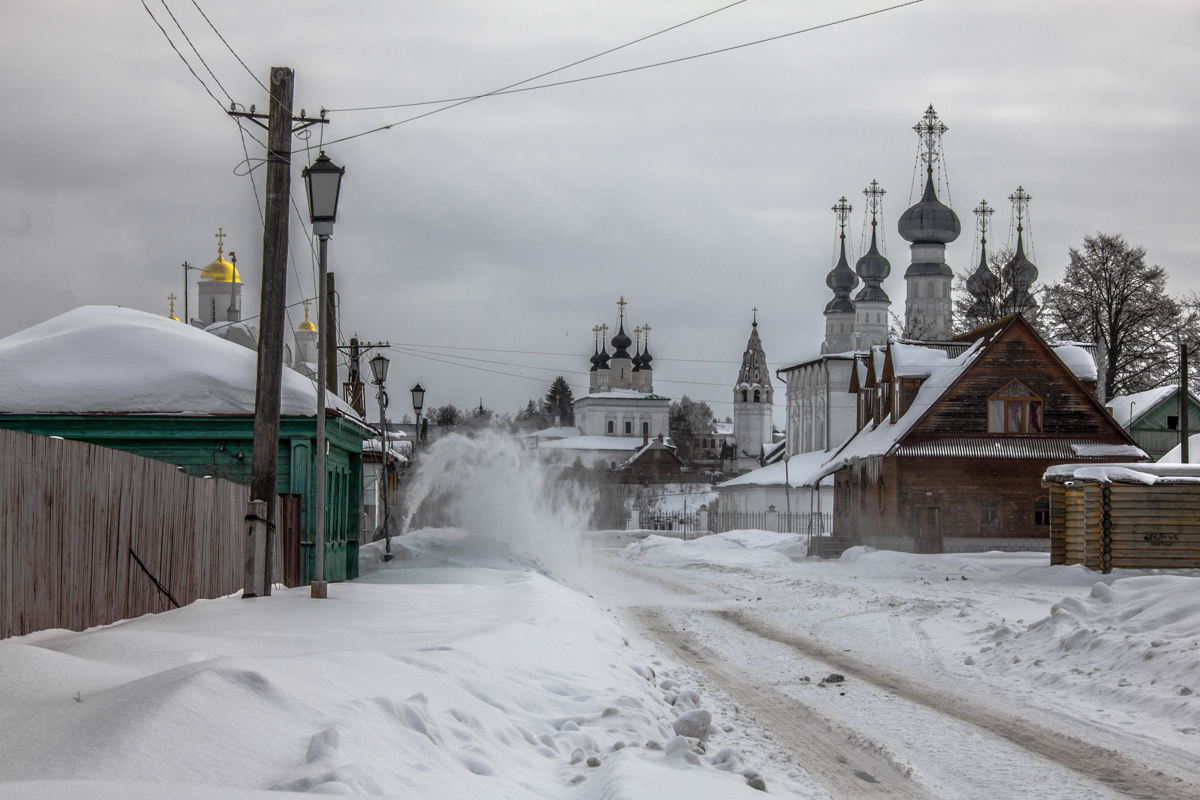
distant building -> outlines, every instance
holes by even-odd
[[[652,358],[649,348],[649,325],[636,330],[645,336],[644,350],[640,345],[632,356],[627,349],[635,343],[624,330],[626,304],[622,297],[618,304],[620,311],[617,334],[610,340],[614,351],[610,357],[603,337],[607,332],[607,325],[593,329],[596,336],[590,374],[588,395],[574,400],[575,426],[582,437],[629,437],[640,443],[643,437],[669,436],[669,414],[670,398],[654,394]]]
[[[737,381],[733,388],[733,436],[736,449],[736,471],[745,472],[755,469],[761,465],[764,446],[772,444],[773,424],[773,389],[765,354],[759,334],[755,309],[751,332],[743,357]]]
[[[1113,417],[1156,462],[1180,444],[1179,385],[1169,385],[1138,393],[1113,397],[1106,405]],[[1195,395],[1189,392],[1189,432],[1200,430],[1200,402]]]

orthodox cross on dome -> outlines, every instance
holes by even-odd
[[[607,340],[607,333],[609,329],[606,323],[599,326],[601,341]]]
[[[624,311],[627,304],[624,300],[622,295],[617,304],[619,308],[620,319],[623,321],[624,315]]]
[[[167,299],[169,300],[170,306],[169,316],[173,319],[175,318],[174,307],[174,303],[177,298],[172,292]]]
[[[924,151],[921,158],[928,164],[928,169],[932,172],[932,166],[938,157],[938,149],[942,135],[949,129],[940,120],[931,103],[927,110],[918,123],[912,128],[918,135]]]
[[[305,319],[305,323],[309,322],[309,315],[310,301],[306,299],[302,301],[304,307]]]
[[[981,242],[986,245],[986,232],[989,222],[989,217],[996,212],[994,208],[990,207],[984,199],[973,211],[977,218],[977,226],[981,235]]]
[[[639,350],[641,345],[641,336],[643,331],[642,327],[639,326],[634,328],[636,342]]]
[[[755,328],[757,325],[757,307],[752,308],[753,318],[752,324]]]
[[[1017,218],[1017,229],[1019,234],[1023,229],[1023,221],[1026,214],[1028,205],[1032,198],[1020,185],[1017,190],[1008,198],[1013,204],[1014,211]]]
[[[872,180],[869,186],[863,190],[863,194],[867,197],[867,209],[871,215],[873,228],[877,224],[876,219],[881,210],[882,200],[882,196],[887,192],[878,184],[877,180]]]
[[[214,235],[218,239],[219,243],[218,249],[219,255],[223,255],[223,240],[227,235],[223,233],[223,228],[219,227],[218,233]]]
[[[845,238],[845,226],[850,213],[853,211],[852,207],[847,201],[846,197],[842,196],[836,204],[830,209],[834,211],[840,230],[840,235],[843,241]]]
[[[600,332],[600,327],[597,325],[592,328],[594,336],[594,348],[598,349]]]
[[[649,343],[649,336],[651,328],[647,323],[641,329],[644,336],[645,345],[648,349]]]

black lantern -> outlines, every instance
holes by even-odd
[[[383,384],[386,380],[389,365],[389,361],[381,352],[371,359],[369,363],[375,384],[379,385]]]
[[[419,417],[421,413],[423,406],[425,391],[418,382],[411,390],[412,399],[412,403],[415,414]]]
[[[340,190],[340,182],[345,170],[335,165],[322,151],[316,161],[302,172],[308,197],[310,216],[314,234],[323,237],[331,236],[336,216]]]

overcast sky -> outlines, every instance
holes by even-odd
[[[984,197],[995,208],[993,244],[1007,240],[1010,194],[1020,184],[1032,194],[1032,241],[1042,280],[1059,279],[1070,248],[1094,231],[1123,234],[1169,271],[1172,293],[1200,290],[1197,175],[1200,110],[1200,4],[1180,2],[927,0],[907,8],[729,53],[596,81],[483,100],[326,149],[347,171],[329,260],[340,290],[342,333],[397,344],[566,354],[442,350],[437,361],[392,349],[392,417],[408,410],[406,388],[420,380],[430,406],[449,402],[513,412],[560,373],[585,394],[593,324],[616,322],[616,300],[624,294],[632,324],[650,323],[658,392],[704,398],[724,418],[755,306],[771,366],[785,366],[818,353],[835,243],[834,202],[844,194],[855,207],[850,239],[858,256],[864,187],[875,178],[885,187],[883,231],[893,274],[884,286],[902,313],[908,251],[894,224],[910,201],[917,141],[911,128],[931,102],[949,128],[944,140],[950,195],[965,232],[947,251],[957,273],[971,262],[973,207]],[[215,230],[223,226],[246,283],[244,313],[257,315],[262,236],[250,179],[233,171],[244,158],[237,128],[185,67],[138,0],[103,2],[7,2],[0,40],[3,149],[0,153],[0,337],[84,304],[115,304],[166,314],[168,293],[183,294],[182,261],[202,266],[215,258]],[[296,110],[414,102],[488,92],[718,8],[723,0],[463,0],[318,3],[197,1],[254,75],[237,63],[189,0],[166,2],[226,91],[241,103],[266,108],[264,83],[273,64],[296,69]],[[889,0],[749,0],[711,17],[554,76],[556,80],[630,67],[776,35],[887,6]],[[288,301],[314,295],[315,268],[294,215]],[[414,109],[332,113],[327,140],[412,116]],[[226,100],[158,0],[145,2],[219,99]],[[294,160],[293,189],[304,206],[300,153]]]

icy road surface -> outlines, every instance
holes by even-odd
[[[687,542],[653,535],[631,544],[628,533],[592,538],[628,580],[596,583],[595,594],[623,605],[623,619],[693,669],[755,719],[813,780],[835,797],[1040,798],[1200,798],[1200,576],[1123,570],[1105,577],[1078,567],[1049,567],[1047,556],[1033,553],[927,556],[854,549],[838,560],[804,559],[802,537],[743,530]]]

